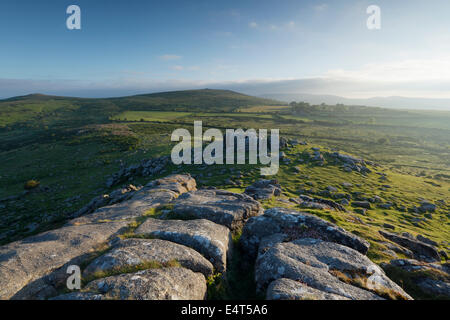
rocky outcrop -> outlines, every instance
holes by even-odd
[[[394,259],[396,260],[391,260],[389,264],[384,263],[380,265],[388,272],[393,269],[399,269],[408,275],[410,281],[423,292],[431,297],[441,299],[450,299],[450,264],[428,263],[411,259]]]
[[[311,214],[283,208],[273,208],[265,211],[264,215],[251,218],[247,223],[244,228],[240,243],[248,255],[252,257],[256,257],[258,249],[263,238],[277,234],[282,241],[286,241],[304,238],[315,238],[338,243],[347,246],[365,254],[369,247],[369,243],[353,234],[335,225],[317,217]]]
[[[65,265],[79,264],[87,258],[90,253],[116,235],[127,226],[128,222],[122,221],[105,223],[89,224],[78,226],[69,226],[37,235],[0,247],[0,299],[7,299],[11,298],[18,299],[44,298],[56,293],[56,287],[65,281],[67,277]]]
[[[234,231],[242,228],[245,221],[251,217],[262,214],[262,209],[261,205],[250,197],[244,194],[239,194],[227,191],[219,190],[200,190],[198,191],[185,193],[173,202],[174,206],[173,211],[175,215],[181,217],[185,216],[190,218],[207,219],[227,227]]]
[[[427,261],[440,261],[440,256],[436,248],[426,243],[420,241],[416,239],[411,236],[403,236],[392,233],[386,231],[380,230],[379,233],[384,237],[389,240],[398,244],[412,251],[415,257],[420,260]]]
[[[350,299],[340,295],[325,292],[325,291],[318,290],[308,286],[302,282],[284,278],[273,281],[268,287],[266,295],[266,299],[271,300],[350,300]]]
[[[159,158],[143,160],[138,164],[132,165],[126,168],[124,167],[114,174],[109,177],[106,182],[106,187],[109,188],[121,182],[125,181],[134,176],[149,176],[157,174],[161,172],[170,160],[171,157],[165,156]]]
[[[144,216],[148,210],[169,202],[176,198],[181,194],[195,189],[195,180],[187,175],[175,175],[153,181],[138,191],[134,191],[130,200],[114,205],[98,209],[94,212],[69,221],[64,227],[54,230],[0,247],[0,299],[43,299],[55,295],[67,279],[67,266],[72,265],[79,265],[90,259],[93,253],[115,244],[124,248],[110,252],[117,268],[132,266],[134,261],[129,259],[125,261],[120,259],[127,255],[142,254],[141,258],[144,263],[150,258],[164,266],[165,262],[163,255],[166,254],[166,259],[171,258],[182,266],[207,275],[212,274],[212,265],[199,253],[187,247],[174,244],[161,243],[161,248],[149,246],[150,251],[145,254],[141,251],[143,244],[139,245],[139,240],[131,241],[123,241],[117,244],[116,237],[128,230],[130,224],[134,224],[136,218]],[[97,263],[101,260],[106,263],[100,267],[107,269],[107,262],[111,263],[107,256],[98,258]],[[215,233],[209,241],[215,243]],[[213,224],[220,229],[225,227]],[[227,237],[225,247],[229,242]],[[226,229],[221,232],[230,232]],[[219,238],[222,233],[218,232]],[[102,270],[107,272],[111,270]]]
[[[70,215],[70,218],[74,218],[82,216],[93,212],[99,208],[125,201],[131,198],[135,192],[140,189],[132,185],[128,185],[127,187],[118,189],[108,194],[101,195],[94,198],[86,205],[82,208],[75,212]]]
[[[231,243],[232,243],[230,230],[225,227],[204,219],[184,221],[176,220],[161,220],[149,218],[134,232],[138,235],[157,238],[166,240],[181,244],[192,248],[199,252],[208,259],[219,272],[225,272],[227,263],[227,256],[230,252]]]
[[[129,274],[122,274],[93,281],[87,284],[82,293],[64,295],[55,298],[55,300],[204,300],[206,293],[206,282],[204,276],[200,273],[195,273],[190,270],[183,268],[171,267],[173,268],[167,268],[149,269]]]
[[[275,196],[276,197],[281,195],[282,191],[280,186],[277,180],[267,180],[263,179],[256,182],[246,188],[244,193],[250,196],[256,200],[266,200],[271,198]]]
[[[99,273],[102,274],[115,273],[135,267],[150,265],[164,266],[171,263],[175,263],[193,271],[202,273],[206,277],[213,275],[213,267],[211,263],[198,252],[188,247],[169,241],[157,239],[127,239],[118,242],[111,251],[97,258],[86,267],[83,272],[83,276],[87,278],[92,277]]]
[[[400,287],[390,280],[378,266],[371,262],[368,258],[357,251],[341,245],[316,239],[305,238],[283,243],[278,243],[260,252],[256,261],[255,272],[255,278],[258,289],[262,290],[275,280],[285,278],[298,281],[326,294],[331,294],[354,300],[375,300],[383,298],[406,299],[412,299]]]
[[[169,203],[185,192],[196,190],[196,181],[188,175],[173,175],[162,179],[154,180],[135,193],[128,201],[109,206],[103,207],[91,213],[72,220],[67,224],[72,225],[76,225],[106,221],[128,220],[137,218],[142,216],[151,209]]]
[[[335,152],[326,154],[330,157],[335,159],[335,161],[342,163],[342,168],[347,172],[351,172],[353,171],[358,172],[363,174],[367,174],[371,172],[371,170],[366,166],[369,165],[375,166],[375,163],[359,158],[345,154],[343,154],[338,152]]]

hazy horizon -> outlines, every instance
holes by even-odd
[[[6,50],[0,52],[0,99],[35,93],[83,97],[113,97],[155,92],[203,88],[228,89],[252,95],[285,94],[331,95],[352,99],[372,99],[376,97],[400,97],[443,100],[445,109],[450,110],[450,23],[446,13],[450,11],[450,2],[443,0],[430,1],[410,0],[407,6],[401,1],[325,1],[310,0],[304,1],[239,1],[215,2],[199,0],[190,2],[168,1],[162,3],[131,0],[125,4],[99,0],[94,2],[81,0],[76,3],[81,9],[81,30],[68,30],[66,25],[68,1],[18,1],[7,0],[0,3],[0,38]],[[381,10],[381,30],[369,30],[366,25],[368,5],[377,4]]]

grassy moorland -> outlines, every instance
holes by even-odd
[[[285,151],[291,163],[282,165],[276,177],[284,189],[283,197],[265,202],[264,207],[296,205],[285,200],[296,197],[306,189],[312,194],[319,194],[325,198],[335,199],[324,191],[330,186],[336,188],[338,193],[363,194],[369,197],[378,196],[385,202],[396,203],[390,210],[374,206],[364,215],[356,214],[351,206],[347,206],[349,213],[321,210],[307,210],[369,240],[372,245],[368,255],[375,263],[392,259],[378,231],[386,224],[394,226],[396,232],[406,232],[425,235],[439,244],[439,249],[449,253],[450,224],[450,112],[414,111],[402,111],[376,108],[341,106],[305,106],[297,108],[274,101],[251,97],[228,91],[210,90],[198,90],[108,99],[82,99],[33,95],[0,101],[0,244],[63,225],[69,215],[86,204],[96,195],[107,193],[120,186],[105,187],[106,178],[124,165],[131,165],[143,159],[169,154],[174,143],[170,142],[170,133],[177,128],[191,128],[194,120],[203,120],[203,128],[277,128],[285,138],[308,142],[308,145],[296,145]],[[169,166],[160,175],[176,172],[188,172],[194,175],[201,186],[214,186],[240,192],[248,185],[260,178],[258,166]],[[318,166],[308,161],[313,146],[324,152],[335,150],[355,155],[380,164],[366,176],[353,172],[345,172],[331,161],[326,161],[324,166]],[[408,210],[425,199],[431,202],[445,201],[431,217]],[[143,184],[156,177],[133,177],[126,183]],[[39,186],[25,191],[25,183],[30,180],[38,182]],[[382,182],[377,172],[386,174],[387,180]],[[345,181],[352,187],[343,187]]]

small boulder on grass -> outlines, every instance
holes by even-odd
[[[36,180],[28,180],[24,185],[24,189],[27,190],[31,190],[37,188],[40,184],[40,182]]]

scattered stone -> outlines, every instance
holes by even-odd
[[[370,202],[366,201],[353,201],[352,204],[353,207],[365,208],[366,209],[371,209],[371,205]]]
[[[281,187],[277,180],[259,180],[246,188],[244,193],[250,196],[257,200],[263,200],[272,198],[274,196],[276,197],[281,195],[282,192]]]
[[[425,213],[428,212],[432,213],[436,211],[436,205],[428,202],[426,201],[422,201],[420,207],[418,207],[419,212]]]
[[[161,172],[170,160],[170,157],[166,156],[161,157],[153,159],[142,160],[140,164],[136,164],[132,165],[127,168],[122,168],[116,173],[109,177],[106,182],[106,187],[109,188],[123,181],[125,181],[135,176],[149,176],[157,174]]]
[[[347,182],[343,182],[342,185],[343,187],[348,188],[352,187],[354,185],[352,184]]]
[[[338,189],[332,186],[327,186],[327,190],[331,192],[337,192],[338,190]]]
[[[440,257],[438,251],[434,247],[422,242],[415,239],[411,236],[402,235],[402,236],[380,230],[379,232],[383,237],[411,250],[413,252],[417,259],[427,261],[440,261]]]

